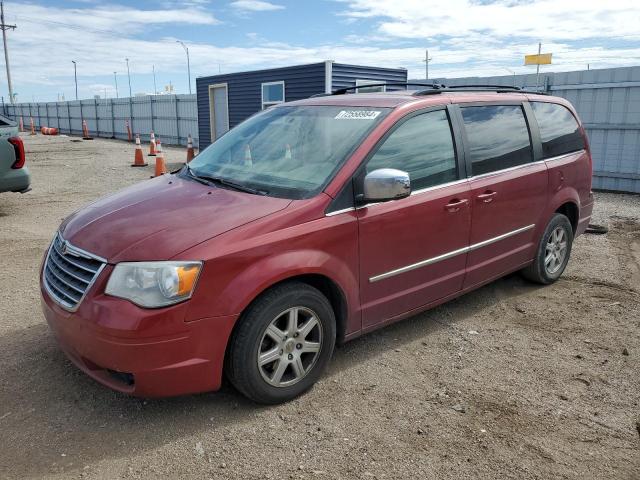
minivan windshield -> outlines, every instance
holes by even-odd
[[[222,186],[243,187],[245,191],[254,191],[273,196],[295,199],[308,198],[316,194],[323,188],[346,159],[365,137],[389,112],[390,108],[337,106],[279,106],[259,113],[232,129],[196,156],[190,163],[186,173]]]

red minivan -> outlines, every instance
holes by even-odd
[[[425,87],[417,91],[347,94],[346,90],[276,106],[260,112],[228,132],[178,172],[154,178],[99,200],[65,218],[46,254],[41,273],[42,306],[49,325],[69,358],[88,375],[115,390],[145,397],[177,395],[219,389],[224,373],[240,392],[259,403],[279,403],[293,398],[310,388],[326,368],[336,344],[430,308],[517,270],[536,283],[549,284],[558,279],[568,262],[573,239],[584,231],[592,214],[592,162],[585,132],[572,106],[564,99],[500,87]]]

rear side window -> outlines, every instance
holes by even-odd
[[[580,131],[579,126],[574,116],[567,108],[562,105],[542,102],[532,102],[531,105],[535,115],[538,125],[542,142],[543,154],[544,159],[580,150],[585,148],[584,139]]]
[[[417,115],[407,120],[394,130],[379,148],[367,164],[367,173],[380,168],[395,168],[409,173],[412,189],[416,190],[449,182],[458,179],[454,147],[449,120],[445,110],[439,110]]]
[[[492,172],[524,164],[532,161],[532,149],[527,125],[522,107],[518,105],[501,106],[487,105],[488,106],[466,107],[461,108],[469,145],[473,176]]]

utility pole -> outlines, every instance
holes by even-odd
[[[186,53],[187,59],[188,73],[189,93],[190,94],[192,93],[191,86],[190,64],[189,52],[188,48],[182,41],[178,40],[176,40],[176,42],[181,44],[184,49]]]
[[[72,62],[74,65],[74,70],[75,88],[75,95],[77,101],[78,99],[78,93],[77,74],[77,66],[76,61],[72,60]]]
[[[5,60],[7,76],[7,81],[10,100],[10,104],[14,104],[14,98],[11,79],[10,70],[7,41],[6,30],[11,29],[15,29],[17,25],[9,25],[5,24],[4,15],[4,10],[3,3],[4,2],[0,1],[0,27],[2,30]]]
[[[428,50],[426,50],[425,59],[421,61],[424,61],[425,63],[425,80],[428,80],[429,78],[429,61],[433,60],[432,59],[429,55]]]
[[[539,43],[538,54],[538,59],[536,67],[536,92],[538,91],[539,87],[539,79],[540,61],[541,47],[541,43]]]
[[[158,93],[157,87],[156,84],[155,66],[156,65],[152,65],[153,78],[154,86],[154,95],[157,95]]]
[[[130,97],[132,97],[131,80],[129,66],[129,60],[127,57],[126,60],[128,80],[129,90]]]
[[[114,78],[115,86],[116,98],[119,98],[118,91],[117,76],[117,72],[114,71]]]

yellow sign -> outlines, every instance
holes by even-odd
[[[544,65],[552,63],[552,53],[544,53],[546,54],[541,54],[525,55],[525,65]]]

